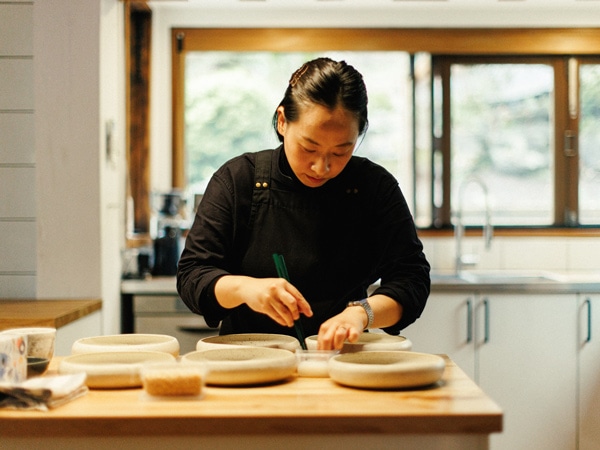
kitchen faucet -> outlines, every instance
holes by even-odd
[[[471,266],[475,265],[478,259],[478,255],[463,255],[462,248],[462,242],[465,232],[465,226],[463,223],[463,204],[465,191],[470,184],[479,185],[484,195],[485,209],[485,223],[483,227],[483,235],[486,249],[490,248],[493,235],[493,227],[491,223],[491,212],[488,188],[484,182],[477,178],[469,178],[461,183],[459,187],[458,202],[458,207],[455,213],[455,231],[454,235],[455,239],[455,267],[456,275],[460,275],[465,266]]]

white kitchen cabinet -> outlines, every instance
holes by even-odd
[[[576,448],[576,391],[577,369],[576,334],[577,313],[575,295],[468,293],[434,293],[430,298],[423,316],[406,330],[406,335],[413,343],[413,350],[431,353],[446,353],[500,405],[504,412],[504,432],[491,436],[491,450],[546,448],[571,450]]]
[[[579,450],[598,450],[600,443],[600,294],[581,294],[578,299],[579,325],[578,347],[579,353]]]
[[[62,327],[58,328],[56,333],[55,350],[54,354],[57,356],[67,356],[71,354],[72,345],[76,340],[87,337],[102,335],[102,311],[96,311],[69,323]]]
[[[570,450],[576,448],[576,408],[577,361],[576,342],[576,300],[574,295],[547,295],[488,294],[479,296],[475,321],[476,381],[504,410],[504,432],[491,436],[491,449],[543,449]]]
[[[413,344],[413,351],[437,354],[447,354],[471,379],[475,380],[474,324],[473,317],[476,295],[472,293],[444,293],[442,294],[432,294],[420,319],[408,327],[403,333]]]

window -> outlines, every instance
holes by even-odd
[[[518,64],[510,62],[505,64],[489,62],[468,64],[460,61],[450,63],[450,137],[450,176],[451,204],[455,213],[460,208],[463,219],[467,224],[469,216],[481,216],[472,218],[478,224],[482,224],[481,215],[486,211],[481,189],[474,188],[469,182],[475,179],[486,186],[495,225],[552,225],[554,217],[553,210],[554,122],[553,115],[554,81],[553,66],[545,64]]]
[[[411,126],[407,114],[412,110],[410,99],[410,56],[403,52],[323,52],[318,54],[302,52],[190,52],[185,55],[185,122],[184,143],[186,186],[193,194],[202,194],[212,174],[228,159],[246,152],[254,152],[264,148],[273,148],[279,145],[271,125],[271,118],[284,93],[290,76],[304,62],[318,56],[328,56],[337,60],[344,60],[353,65],[362,73],[369,92],[370,127],[365,137],[358,145],[355,154],[367,157],[386,167],[408,191],[412,191]]]
[[[451,226],[459,209],[466,224],[482,225],[486,199],[491,205],[494,226],[532,227],[600,225],[598,193],[599,184],[598,127],[600,117],[596,102],[599,98],[598,65],[582,63],[584,58],[548,57],[486,57],[442,56],[433,58],[434,83],[434,120],[433,131],[436,142],[432,168],[434,215],[431,225]],[[470,180],[477,180],[485,188],[473,188]],[[481,192],[487,191],[487,199]]]
[[[584,62],[580,67],[580,115],[579,138],[579,223],[589,225],[600,225],[600,62],[588,63]]]
[[[380,163],[396,175],[412,209],[418,227],[436,229],[452,228],[454,211],[461,204],[466,225],[482,224],[483,196],[473,185],[459,195],[460,186],[475,178],[485,181],[492,202],[494,226],[524,229],[599,227],[600,223],[600,174],[600,126],[600,68],[598,59],[600,30],[416,30],[388,29],[173,29],[173,186],[201,192],[215,169],[233,155],[277,145],[269,122],[291,72],[308,58],[324,55],[345,59],[365,74],[370,100],[370,129],[357,152]]]

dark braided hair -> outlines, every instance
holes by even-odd
[[[312,103],[321,105],[330,109],[334,109],[339,106],[355,114],[358,120],[359,135],[365,134],[368,124],[367,104],[368,100],[366,88],[361,74],[352,66],[343,61],[338,62],[328,58],[317,58],[302,65],[291,77],[283,98],[278,107],[283,105],[286,121],[293,122],[299,119],[300,106]],[[272,121],[274,129],[280,142],[284,141],[277,129],[277,110]]]

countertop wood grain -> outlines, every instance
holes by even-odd
[[[376,391],[344,387],[327,378],[308,378],[294,377],[282,383],[250,387],[205,387],[204,398],[197,400],[146,400],[143,389],[91,390],[83,397],[48,412],[0,410],[0,436],[24,437],[35,435],[49,437],[140,436],[186,436],[321,434],[346,435],[360,433],[383,434],[488,434],[502,431],[502,410],[453,362],[445,356],[446,368],[442,379],[436,386],[420,389]],[[49,375],[58,365],[59,358],[53,359]]]
[[[0,299],[0,330],[18,327],[53,327],[58,329],[72,322],[90,314],[102,308],[102,300],[96,299]]]

